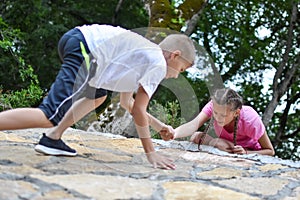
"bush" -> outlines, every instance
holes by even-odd
[[[37,76],[34,73],[33,69],[31,65],[27,65],[22,57],[21,49],[19,44],[23,44],[22,34],[19,29],[14,29],[5,23],[0,16],[0,53],[2,53],[1,62],[1,69],[6,69],[1,71],[1,75],[0,96],[0,111],[20,107],[30,107],[39,103],[44,93],[40,86]],[[15,62],[9,62],[10,60]]]
[[[164,105],[163,105],[159,103],[155,100],[154,100],[150,102],[149,109],[149,113],[158,119],[162,122],[175,128],[186,122],[185,119],[180,116],[180,106],[178,101],[177,100],[170,102],[168,102]],[[155,131],[152,128],[151,131],[152,138],[161,139],[160,134]]]
[[[43,96],[43,91],[39,85],[39,82],[37,77],[38,76],[33,73],[33,69],[30,65],[26,66],[24,62],[20,57],[19,59],[20,63],[20,67],[21,66],[19,70],[20,76],[23,82],[29,82],[28,86],[26,88],[14,91],[8,91],[4,93],[3,94],[1,89],[0,94],[0,99],[1,111],[8,109],[20,107],[30,107],[39,103]]]

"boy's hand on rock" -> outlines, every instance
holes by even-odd
[[[168,169],[175,169],[175,165],[171,159],[167,158],[166,157],[161,155],[154,151],[155,152],[152,152],[146,153],[147,158],[149,162],[153,165],[154,168]]]

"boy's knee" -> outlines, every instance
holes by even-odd
[[[96,107],[100,106],[105,100],[107,97],[108,96],[103,96],[99,98],[97,98],[95,99],[95,103]]]
[[[89,99],[102,99],[100,98],[105,97],[106,99],[107,94],[107,90],[99,88],[99,89],[93,87],[87,86],[85,90],[85,97]]]
[[[43,128],[51,128],[55,126],[56,124],[48,118],[43,110],[39,108],[36,108],[36,112],[37,110],[40,114],[35,117],[37,117],[40,124],[39,126],[41,126]]]

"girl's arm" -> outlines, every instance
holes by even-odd
[[[258,140],[262,148],[261,150],[247,150],[248,155],[250,153],[258,153],[258,154],[274,156],[275,152],[272,144],[266,132],[265,132],[262,137]]]
[[[151,114],[147,113],[149,120],[150,121],[148,121],[150,125],[154,130],[158,132],[162,130],[167,130],[165,131],[172,133],[170,134],[174,134],[174,131],[172,127],[165,124],[153,116]],[[133,97],[133,92],[122,92],[120,95],[120,101],[121,107],[128,111],[130,114],[132,111],[133,106],[135,102],[135,101]]]
[[[193,119],[193,120],[182,125],[176,128],[175,131],[174,139],[176,138],[180,138],[190,136],[195,132],[199,129],[198,128],[202,126],[209,118],[204,112],[200,112],[197,117]]]

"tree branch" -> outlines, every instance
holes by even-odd
[[[275,76],[273,80],[273,90],[276,91],[277,89],[279,79],[282,74],[284,70],[284,68],[287,64],[289,56],[292,46],[293,34],[294,26],[296,22],[297,18],[297,5],[295,2],[293,5],[290,22],[288,30],[287,41],[285,53],[284,53],[282,61],[276,71]]]
[[[293,5],[290,23],[288,31],[287,41],[285,53],[284,53],[282,62],[280,64],[275,74],[273,81],[273,96],[265,111],[263,115],[263,122],[266,127],[269,123],[274,114],[274,112],[277,106],[280,99],[287,90],[289,84],[296,71],[299,66],[300,59],[300,55],[299,53],[296,57],[296,62],[289,71],[290,72],[286,73],[284,78],[280,83],[280,76],[282,76],[283,72],[288,61],[294,36],[293,33],[295,23],[297,19],[297,5],[295,2]]]
[[[112,24],[115,24],[116,20],[118,14],[120,9],[123,2],[123,0],[119,0],[119,1],[116,7],[112,20]]]
[[[287,101],[286,106],[283,113],[280,118],[281,118],[280,123],[279,129],[276,135],[276,141],[280,141],[281,138],[286,136],[283,136],[285,132],[287,120],[290,108],[293,103],[295,103],[298,98],[300,98],[300,92],[298,93],[294,96],[292,97],[294,98],[289,98],[289,96],[287,97]]]
[[[199,20],[201,13],[202,15],[203,10],[205,7],[207,3],[207,1],[205,0],[203,4],[201,6],[198,12],[191,17],[191,19],[186,22],[187,26],[186,30],[185,30],[184,34],[189,36],[190,35],[194,32],[193,31],[195,28]]]
[[[280,137],[281,142],[283,140],[284,140],[294,137],[298,135],[300,131],[300,127],[298,127],[293,133],[286,135]]]
[[[292,77],[295,76],[297,68],[300,66],[300,52],[297,56],[297,60],[296,61],[293,65],[289,72],[285,74],[284,80],[282,82],[275,91],[274,89],[273,92],[273,96],[265,111],[263,115],[263,119],[262,119],[265,126],[268,126],[269,123],[274,114],[274,112],[277,106],[280,99],[287,90],[288,86],[291,82],[292,81]],[[300,75],[296,75],[297,78]]]

